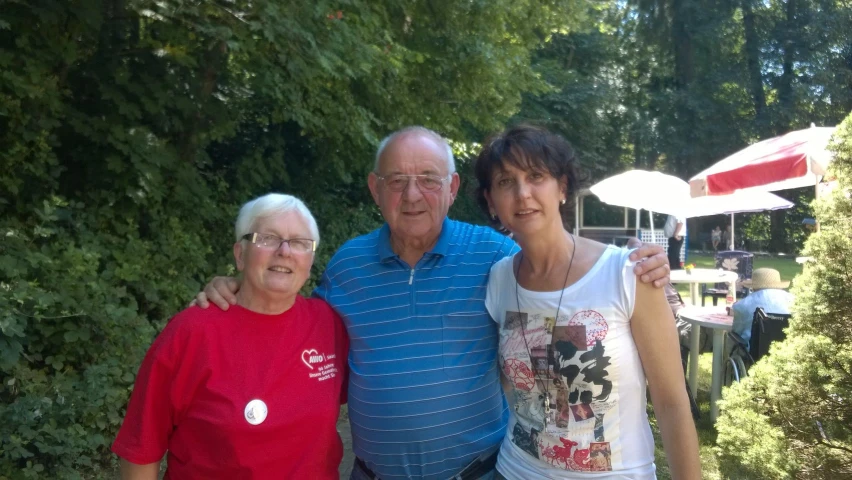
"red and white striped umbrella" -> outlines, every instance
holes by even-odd
[[[690,193],[692,197],[708,195],[722,195],[745,189],[752,189],[764,191],[775,191],[816,185],[821,177],[825,174],[832,155],[826,149],[836,127],[812,127],[807,129],[792,132],[756,143],[718,162],[690,179]]]

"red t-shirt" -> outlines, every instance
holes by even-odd
[[[124,421],[112,449],[120,457],[137,464],[157,463],[168,449],[167,479],[221,478],[226,479],[338,478],[338,468],[342,455],[342,445],[336,426],[340,404],[345,403],[348,338],[339,316],[321,299],[299,297],[287,312],[279,315],[262,315],[234,305],[227,311],[194,307],[181,311],[154,341],[140,368]]]

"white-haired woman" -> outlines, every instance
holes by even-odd
[[[345,373],[348,344],[345,329],[336,313],[322,300],[298,295],[309,275],[319,237],[315,218],[300,200],[289,195],[269,194],[244,204],[236,222],[236,242],[233,249],[238,270],[242,272],[243,280],[236,307],[228,310],[189,308],[176,315],[152,344],[139,371],[125,420],[112,449],[121,459],[122,479],[157,479],[161,458],[168,451],[167,479],[197,478],[289,478],[336,479],[343,449],[336,427],[340,403],[345,402]]]

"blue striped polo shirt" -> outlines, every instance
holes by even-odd
[[[444,479],[454,475],[482,453],[498,446],[504,437],[509,410],[501,388],[496,358],[498,345],[498,332],[484,305],[488,274],[493,263],[519,250],[513,241],[492,229],[445,219],[436,245],[412,268],[392,252],[389,225],[344,243],[329,262],[315,294],[330,303],[342,316],[350,337],[348,404],[354,451],[381,479],[407,478]]]

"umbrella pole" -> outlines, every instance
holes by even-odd
[[[735,250],[734,230],[735,226],[734,217],[735,213],[731,213],[731,225],[730,246],[730,250]]]
[[[648,212],[649,216],[649,221],[651,233],[651,242],[656,245],[656,237],[654,228],[653,217],[653,212],[649,210]]]
[[[635,214],[635,234],[638,238],[640,235],[640,218],[641,213],[640,209],[636,209]]]

